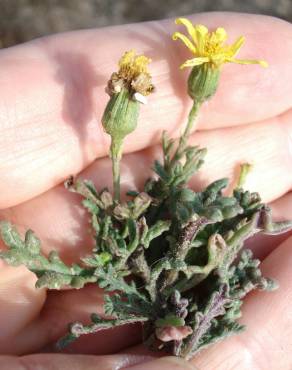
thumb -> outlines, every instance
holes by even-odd
[[[129,367],[125,369],[134,370],[199,370],[190,363],[183,360],[179,358],[173,357],[163,357],[156,360],[144,363],[139,364],[132,367]]]

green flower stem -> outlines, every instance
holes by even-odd
[[[180,160],[183,153],[187,145],[188,140],[195,121],[202,103],[201,101],[194,101],[193,105],[189,113],[186,127],[181,136],[179,140],[179,143],[175,153],[174,154],[172,159],[169,164],[170,167]]]
[[[120,161],[122,157],[122,148],[123,140],[112,137],[111,145],[110,150],[110,155],[112,162],[113,187],[114,195],[114,200],[117,202],[121,201],[120,200]]]
[[[197,117],[198,113],[199,110],[201,106],[201,102],[195,101],[189,113],[188,118],[187,124],[185,129],[180,139],[180,143],[182,143],[185,145],[189,137],[195,121]]]

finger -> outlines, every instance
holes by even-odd
[[[147,362],[152,358],[141,355],[119,355],[105,356],[73,355],[51,354],[36,354],[20,357],[0,356],[0,362],[1,370],[36,370],[34,369],[43,370],[97,370],[95,369],[104,370],[109,370],[113,369],[118,370],[130,366]]]
[[[285,369],[289,369],[291,364],[290,352],[292,333],[292,318],[290,314],[290,298],[292,290],[290,282],[291,280],[291,268],[292,256],[290,248],[291,239],[284,243],[278,248],[263,262],[262,266],[263,274],[277,280],[280,284],[280,289],[274,292],[259,292],[249,295],[246,300],[244,305],[242,322],[247,325],[247,329],[245,333],[230,338],[218,344],[214,345],[194,358],[192,364],[196,365],[200,370],[208,369],[227,370],[235,368],[239,370],[259,369],[274,368]],[[87,339],[87,343],[92,342],[97,348],[99,343],[104,339],[97,334],[92,337]],[[80,292],[65,292],[72,297]],[[129,339],[125,332],[123,337],[124,343]],[[35,333],[36,337],[41,338],[41,332]],[[147,353],[147,351],[142,349],[139,353]],[[130,350],[123,350],[128,353],[134,353]],[[110,338],[115,339],[114,334]],[[70,313],[70,303],[68,307]],[[89,351],[93,351],[92,347]],[[41,320],[45,322],[48,320]]]
[[[164,357],[148,362],[129,367],[125,369],[132,370],[196,370],[198,369],[191,364],[192,363],[187,362],[182,359],[175,357]]]
[[[167,129],[174,135],[185,120],[190,106],[190,100],[185,92],[187,72],[178,72],[178,66],[189,55],[180,44],[171,41],[170,36],[175,28],[173,21],[164,21],[69,33],[42,39],[2,51],[0,57],[0,150],[1,169],[0,208],[17,204],[41,193],[57,184],[69,175],[77,173],[96,158],[106,154],[108,140],[102,132],[99,122],[108,97],[104,92],[104,87],[109,76],[117,67],[117,61],[123,52],[131,47],[148,54],[153,59],[152,72],[158,92],[149,98],[149,106],[143,107],[138,130],[127,139],[126,150],[131,151],[143,148],[159,140],[161,129]],[[266,58],[270,64],[270,69],[263,69],[258,66],[229,66],[224,69],[218,93],[210,103],[203,108],[199,124],[200,128],[209,128],[232,125],[254,121],[273,116],[290,108],[292,99],[291,75],[292,43],[292,27],[289,23],[268,17],[225,13],[212,13],[193,16],[192,21],[206,24],[211,27],[224,26],[230,34],[231,41],[241,34],[246,34],[248,43],[240,56]]]
[[[265,202],[269,202],[283,195],[291,188],[292,182],[290,142],[290,135],[292,131],[292,110],[277,119],[235,128],[219,129],[215,131],[197,132],[192,138],[192,144],[198,143],[209,148],[203,168],[191,179],[191,186],[199,190],[213,181],[223,177],[236,178],[240,162],[250,162],[254,165],[244,187],[251,191],[258,191]],[[93,245],[93,239],[89,231],[89,224],[87,216],[81,205],[81,198],[75,194],[70,193],[61,185],[32,200],[15,207],[0,212],[0,217],[22,226],[25,229],[32,228],[43,241],[43,250],[47,252],[52,249],[58,250],[67,262],[77,261],[81,256],[89,252]],[[121,179],[123,190],[137,189],[141,190],[146,179],[152,175],[151,167],[154,159],[162,155],[160,147],[154,147],[147,150],[127,155],[123,158],[121,166]],[[97,188],[111,187],[112,176],[110,159],[98,159],[82,173],[80,177],[94,180]]]
[[[46,298],[46,294],[44,289],[35,290],[36,277],[23,266],[17,268],[8,266],[1,261],[0,274],[0,325],[1,329],[0,334],[0,353],[2,353],[7,345],[13,346],[13,342],[10,341],[24,330],[29,323],[37,318]]]
[[[39,302],[29,296],[23,311],[15,299],[14,305],[11,304],[13,311],[9,312],[4,310],[8,303],[1,310],[1,323],[4,329],[0,337],[0,354],[20,355],[43,351],[58,351],[56,347],[56,342],[64,335],[68,332],[68,325],[73,322],[77,322],[90,323],[90,314],[95,313],[104,316],[103,303],[104,292],[95,285],[91,284],[79,290],[53,291],[48,291],[46,301]],[[63,351],[71,353],[110,354],[120,351],[141,341],[141,329],[140,325],[126,325],[99,332],[94,335],[83,336],[68,347]],[[35,290],[31,293],[36,296],[40,294],[40,290],[33,287],[29,288]],[[19,284],[23,291],[23,295],[26,293],[24,284]],[[20,320],[22,325],[17,324]],[[29,316],[29,307],[31,311]]]
[[[244,304],[242,323],[246,324],[247,328],[245,332],[215,345],[209,349],[200,353],[192,362],[201,370],[209,369],[224,370],[228,370],[235,369],[239,370],[260,369],[290,369],[292,364],[291,354],[292,334],[291,297],[292,292],[291,281],[292,276],[291,267],[292,259],[291,246],[292,238],[290,238],[272,252],[262,264],[262,268],[264,275],[275,279],[280,283],[280,288],[274,292],[257,292],[248,296]]]
[[[20,357],[0,357],[1,370],[36,370],[34,369],[43,370],[97,370],[117,370],[121,369],[144,370],[196,370],[193,366],[186,362],[178,358],[166,357],[151,361],[151,357],[139,356],[134,354],[130,355],[95,356],[85,355],[72,355],[50,354],[39,354]]]
[[[0,344],[0,354],[21,355],[36,352],[59,351],[56,346],[57,341],[68,332],[68,325],[73,322],[77,322],[90,323],[90,314],[95,313],[100,315],[104,315],[103,303],[104,292],[95,285],[91,284],[79,290],[55,291],[48,291],[45,303],[37,308],[32,307],[34,302],[31,302],[31,309],[35,311],[38,310],[37,315],[26,321],[26,325],[24,325],[16,331],[13,327],[14,317],[7,312],[3,312],[3,321],[10,319],[11,332],[6,331],[1,335]],[[103,331],[91,335],[83,336],[64,349],[63,352],[89,354],[110,354],[115,353],[140,342],[142,337],[141,330],[141,325],[126,325]],[[23,313],[19,308],[18,315],[23,317]],[[37,292],[40,290],[34,288]]]
[[[271,203],[271,207],[273,211],[274,219],[279,220],[284,219],[282,218],[288,219],[292,218],[292,192],[289,192],[284,196],[278,199]]]
[[[230,185],[235,187],[234,178],[237,182],[239,166],[243,163],[250,163],[252,168],[244,184],[245,189],[258,192],[266,203],[276,199],[290,190],[292,184],[291,159],[292,110],[278,117],[254,124],[246,125],[238,127],[214,130],[207,133],[200,132],[192,137],[191,144],[199,144],[208,150],[204,165],[198,175],[200,179],[193,177],[193,185],[198,184],[199,188],[206,186],[211,182],[223,177],[228,177],[230,179]]]

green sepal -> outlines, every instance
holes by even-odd
[[[140,103],[132,99],[130,92],[126,88],[122,88],[120,92],[112,95],[105,109],[102,119],[102,124],[105,131],[113,138],[117,140],[121,140],[127,135],[134,131],[137,125],[139,112],[139,107]]]
[[[191,98],[197,102],[201,103],[211,98],[215,93],[217,89],[219,81],[220,75],[220,69],[209,65],[207,62],[203,64],[198,66],[194,66],[192,69],[188,79],[188,92]]]

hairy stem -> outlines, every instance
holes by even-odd
[[[200,102],[194,102],[194,103],[189,113],[188,118],[187,124],[183,133],[180,139],[180,146],[182,143],[183,147],[186,143],[188,139],[192,129],[195,121],[197,117],[201,104]]]
[[[120,139],[112,138],[112,140],[110,150],[110,155],[112,162],[113,187],[114,195],[114,200],[119,203],[120,197],[120,162],[122,155],[122,140]]]
[[[174,258],[177,260],[184,261],[189,250],[192,241],[197,234],[201,229],[202,227],[206,226],[209,222],[209,220],[201,216],[198,220],[189,222],[189,223],[183,230],[181,234],[177,243],[175,244],[174,249],[169,252],[169,258]],[[167,287],[174,284],[178,276],[178,271],[172,270],[165,273],[163,281],[162,281],[160,290],[162,291]]]
[[[119,326],[135,323],[148,321],[148,317],[143,317],[129,316],[128,318],[116,319],[108,320],[104,319],[96,320],[98,321],[89,325],[84,325],[81,323],[77,322],[70,325],[69,333],[58,341],[57,346],[58,349],[61,349],[65,347],[76,339],[82,335],[84,335],[98,332],[99,331],[109,329],[114,327]]]
[[[222,315],[226,312],[224,306],[228,302],[228,298],[226,298],[227,290],[228,289],[227,285],[222,285],[219,290],[213,294],[210,300],[205,308],[204,312],[200,312],[196,313],[195,317],[196,323],[192,334],[188,337],[187,342],[181,352],[181,356],[187,360],[190,360],[197,351],[198,351],[202,337],[207,333],[212,324],[212,320],[218,316]]]
[[[192,129],[198,114],[201,104],[200,102],[194,102],[192,107],[189,113],[187,123],[185,129],[180,137],[178,146],[171,160],[168,165],[170,167],[180,160],[183,153],[187,145],[188,140]]]

